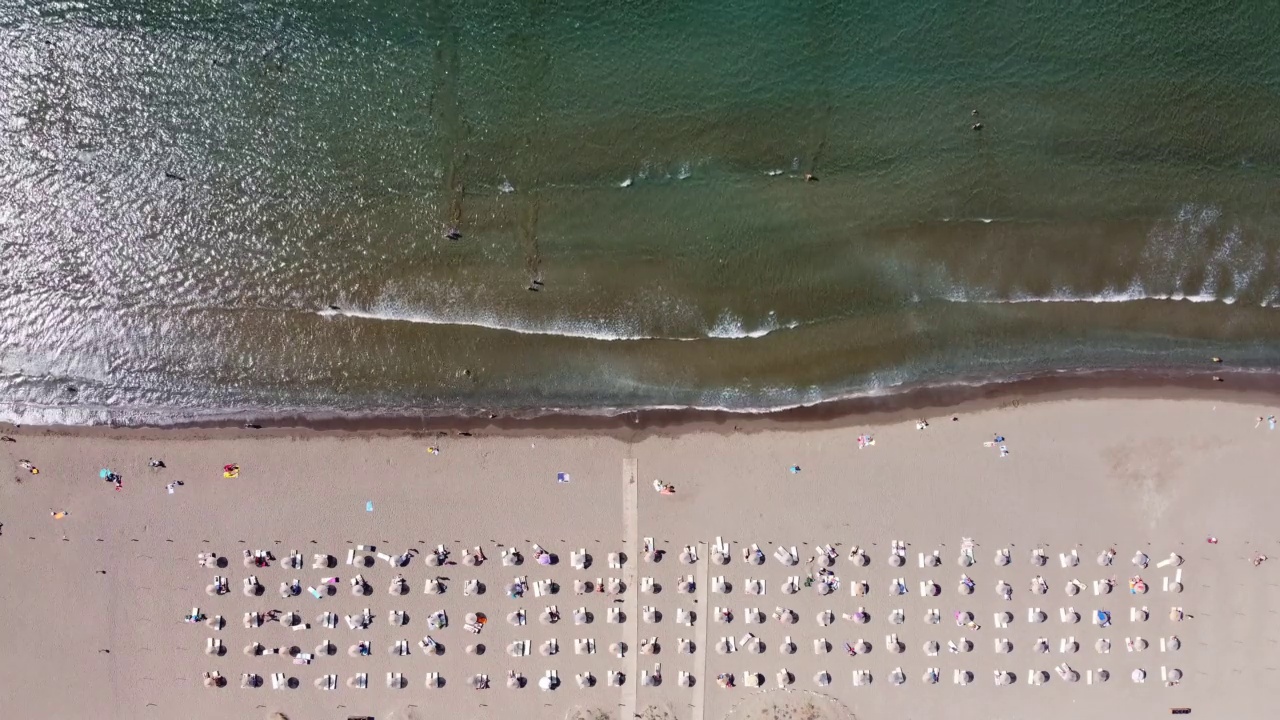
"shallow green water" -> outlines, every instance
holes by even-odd
[[[1272,368],[1280,356],[1277,170],[1280,157],[1280,20],[1266,3],[857,3],[477,2],[239,3],[0,3],[0,413],[27,421],[283,412],[395,413],[686,406],[762,409],[927,383],[994,380],[1056,370],[1177,367],[1215,353],[1245,367]]]

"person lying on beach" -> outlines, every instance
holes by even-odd
[[[1266,555],[1257,552],[1252,560],[1254,566],[1259,566],[1268,559]]]
[[[23,469],[28,471],[31,474],[39,474],[39,469],[32,464],[30,460],[18,460],[18,466]]]

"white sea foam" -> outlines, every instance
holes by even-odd
[[[338,310],[328,308],[316,311],[322,317],[343,317],[368,320],[415,323],[446,326],[471,327],[529,335],[553,336],[604,341],[665,341],[688,342],[707,339],[751,339],[763,337],[775,331],[800,327],[798,322],[780,323],[771,314],[769,320],[758,328],[747,329],[741,320],[728,313],[722,315],[715,325],[702,336],[664,336],[644,334],[631,324],[618,322],[612,324],[602,321],[554,321],[545,325],[523,320],[501,320],[490,317],[466,317],[435,313],[394,311],[378,309],[367,310],[343,308]]]

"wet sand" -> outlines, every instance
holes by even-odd
[[[1227,399],[1123,399],[1057,400],[933,414],[925,432],[900,415],[734,433],[723,427],[676,432],[480,431],[472,436],[223,430],[46,432],[22,427],[1,449],[20,482],[3,483],[0,612],[12,619],[0,631],[5,653],[1,699],[19,717],[262,717],[279,710],[294,718],[527,717],[546,718],[898,718],[1077,717],[1083,710],[1147,717],[1190,706],[1197,715],[1259,717],[1278,661],[1275,559],[1256,568],[1248,559],[1259,550],[1280,558],[1272,528],[1280,500],[1269,479],[1280,435],[1253,424],[1269,409]],[[815,571],[807,561],[822,544],[834,545],[840,588],[823,597],[811,586],[787,595],[786,579]],[[303,554],[303,569],[243,567],[241,553],[254,548]],[[490,560],[478,566],[427,567],[425,553],[443,543],[458,562],[466,548],[481,546]],[[284,657],[244,655],[252,642],[311,654],[327,638],[336,652],[297,666]],[[246,611],[298,611],[309,628],[244,627]],[[503,590],[517,576],[558,582],[558,594],[512,600]],[[366,631],[320,627],[321,613],[354,614],[368,607],[375,619]],[[280,598],[279,583],[297,578],[304,588],[338,576],[334,596]],[[623,593],[575,595],[575,581],[623,580]],[[344,561],[355,544],[376,545],[374,566],[356,571]],[[760,638],[763,652],[719,653],[720,639]],[[181,622],[194,606],[227,622],[222,630]],[[226,569],[201,568],[195,555],[212,551],[228,557]],[[788,567],[773,557],[777,546],[796,547],[800,565]],[[503,547],[518,547],[526,562],[517,569],[500,563]],[[352,597],[348,580],[357,571],[370,583],[369,596]],[[244,597],[241,583],[251,573],[265,586],[261,598]],[[533,563],[533,542],[559,556],[549,568]],[[755,542],[767,556],[763,566],[744,562],[741,551]],[[662,685],[640,687],[641,672],[661,663]],[[462,629],[468,612],[490,619],[478,636]],[[297,689],[273,691],[269,677],[278,671],[297,681]],[[217,670],[229,683],[221,690],[203,688],[202,673]],[[1138,573],[1152,586],[1146,595],[1130,595],[1126,580]],[[104,466],[124,475],[121,492],[97,478]],[[963,537],[975,541],[973,567],[958,565]],[[729,545],[729,565],[710,563],[717,537]],[[449,614],[449,628],[429,630],[426,617],[439,609]],[[1094,595],[1093,582],[1115,576],[1120,584],[1108,595]],[[906,542],[904,567],[889,564],[893,540]],[[592,566],[577,571],[569,557],[579,547],[592,556]],[[1006,438],[1008,458],[982,445],[998,432]],[[1111,612],[1114,626],[1105,630],[1089,621],[1097,608]],[[205,594],[215,574],[228,578],[228,595]],[[417,644],[428,633],[446,649],[430,657]],[[338,567],[312,570],[312,553],[333,555]],[[645,537],[667,554],[655,563],[642,557]],[[375,557],[417,551],[404,569]],[[426,579],[445,576],[445,594],[423,594]],[[550,693],[536,687],[549,669],[563,684]],[[242,672],[261,675],[266,687],[240,689]],[[956,627],[954,612],[972,612],[979,629]],[[1082,678],[1065,683],[1053,669],[1066,661]],[[655,477],[678,486],[674,497],[653,492]],[[407,595],[387,593],[397,572],[408,580]],[[1184,673],[1175,688],[1161,683],[1161,668]],[[372,657],[350,657],[348,648],[368,639]],[[596,654],[576,654],[575,639],[594,639]],[[843,645],[868,641],[871,651],[850,658]],[[407,688],[388,689],[386,673],[403,672]],[[548,604],[563,614],[554,626],[538,619]],[[511,669],[527,678],[523,690],[505,687]],[[339,689],[325,692],[313,683],[332,672]],[[357,672],[368,672],[368,690],[347,687]],[[470,689],[477,672],[489,675],[491,690]],[[1152,558],[1145,572],[1130,563],[1139,549]],[[1184,558],[1179,568],[1154,566],[1172,552]],[[518,639],[531,643],[527,658],[508,654]],[[1008,688],[993,683],[997,669],[1017,676]],[[939,566],[920,568],[918,554],[936,552]],[[772,617],[777,607],[796,612],[791,626]],[[1125,651],[1126,637],[1148,641],[1146,651]],[[574,677],[588,671],[598,685],[580,690]],[[1162,590],[1181,568],[1183,593]],[[1080,565],[1062,568],[1058,555],[1074,550]],[[42,473],[20,474],[18,459],[31,459]],[[848,559],[854,545],[867,552],[865,568]],[[208,637],[221,642],[225,656],[205,654]],[[685,545],[697,548],[698,563],[679,562]],[[1113,567],[1098,567],[1096,556],[1116,549]],[[974,644],[971,652],[947,652],[962,636]],[[779,692],[775,676],[785,668],[795,680]],[[855,438],[873,432],[877,444],[859,451]],[[871,616],[865,625],[842,618],[861,608]],[[961,572],[975,582],[972,596],[959,592]],[[462,593],[470,578],[485,584],[484,594]],[[731,609],[732,623],[714,622],[715,607]],[[920,596],[921,581],[936,582],[939,596]],[[409,614],[402,628],[387,622],[393,609]],[[1160,652],[1160,640],[1175,636],[1182,649]],[[521,607],[528,624],[513,627],[507,616]],[[428,672],[439,672],[445,687],[426,689]],[[229,461],[243,468],[234,480],[220,476]],[[734,674],[735,689],[718,688],[716,676]],[[626,674],[622,687],[607,686],[610,670]],[[1030,564],[1036,547],[1049,556],[1044,568]],[[895,632],[904,651],[892,653],[884,637]],[[390,647],[403,638],[410,656],[392,656]],[[747,594],[748,579],[764,582],[763,595]],[[647,638],[656,638],[659,653],[639,654]],[[150,471],[148,457],[163,457],[169,468]],[[573,623],[578,607],[593,615],[590,624]],[[545,657],[540,648],[554,638],[561,652]],[[1047,594],[1030,591],[1034,576],[1044,577]],[[1131,623],[1131,609],[1144,607],[1150,619]],[[1028,608],[1041,608],[1045,623],[1028,622]],[[870,684],[854,686],[853,671],[869,672]],[[1075,597],[1064,591],[1071,579],[1087,587]],[[692,575],[695,591],[679,593],[680,579]],[[748,610],[759,607],[766,620],[747,624]],[[1006,629],[992,621],[1005,610],[1014,616]],[[628,556],[620,569],[607,565],[613,552]],[[971,685],[955,685],[956,671],[972,673]],[[1060,620],[1067,607],[1081,615],[1078,624]],[[995,640],[1008,638],[1012,653],[996,653]],[[1051,676],[1043,686],[1027,683],[1040,670]],[[938,668],[938,685],[922,680],[927,668]],[[691,626],[675,623],[680,610],[694,614]],[[832,651],[815,654],[814,641],[824,637]],[[1009,601],[995,591],[1002,580],[1012,587]],[[1148,674],[1142,685],[1128,679],[1138,667]],[[907,681],[897,688],[889,680],[898,667]],[[609,623],[609,609],[619,608],[626,621]],[[619,641],[629,646],[622,659],[609,651]],[[929,640],[942,645],[937,657],[925,653]],[[908,594],[889,594],[898,577]],[[1007,547],[1010,565],[993,561]],[[1079,651],[1059,652],[1068,637]],[[662,587],[642,593],[647,577]],[[646,623],[646,605],[662,615]],[[758,672],[763,688],[745,687]],[[780,651],[790,635],[795,654]],[[1169,620],[1176,605],[1187,619]],[[850,596],[861,581],[868,595]]]

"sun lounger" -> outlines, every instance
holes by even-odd
[[[400,689],[403,684],[403,677],[402,673],[389,671],[387,674],[387,687],[395,689]]]
[[[1157,563],[1156,566],[1158,568],[1163,568],[1168,566],[1174,563],[1175,561],[1174,557],[1170,557]]]
[[[641,577],[640,588],[641,592],[648,593],[653,593],[654,582],[652,577]]]
[[[607,611],[607,623],[617,624],[621,621],[620,609],[616,607],[609,607]]]
[[[829,651],[829,647],[825,638],[818,638],[813,641],[814,654],[824,654]]]
[[[1075,644],[1074,636],[1069,636],[1069,637],[1060,639],[1060,653],[1067,653]]]
[[[346,564],[351,566],[354,562],[355,550],[349,548],[347,553]]]

